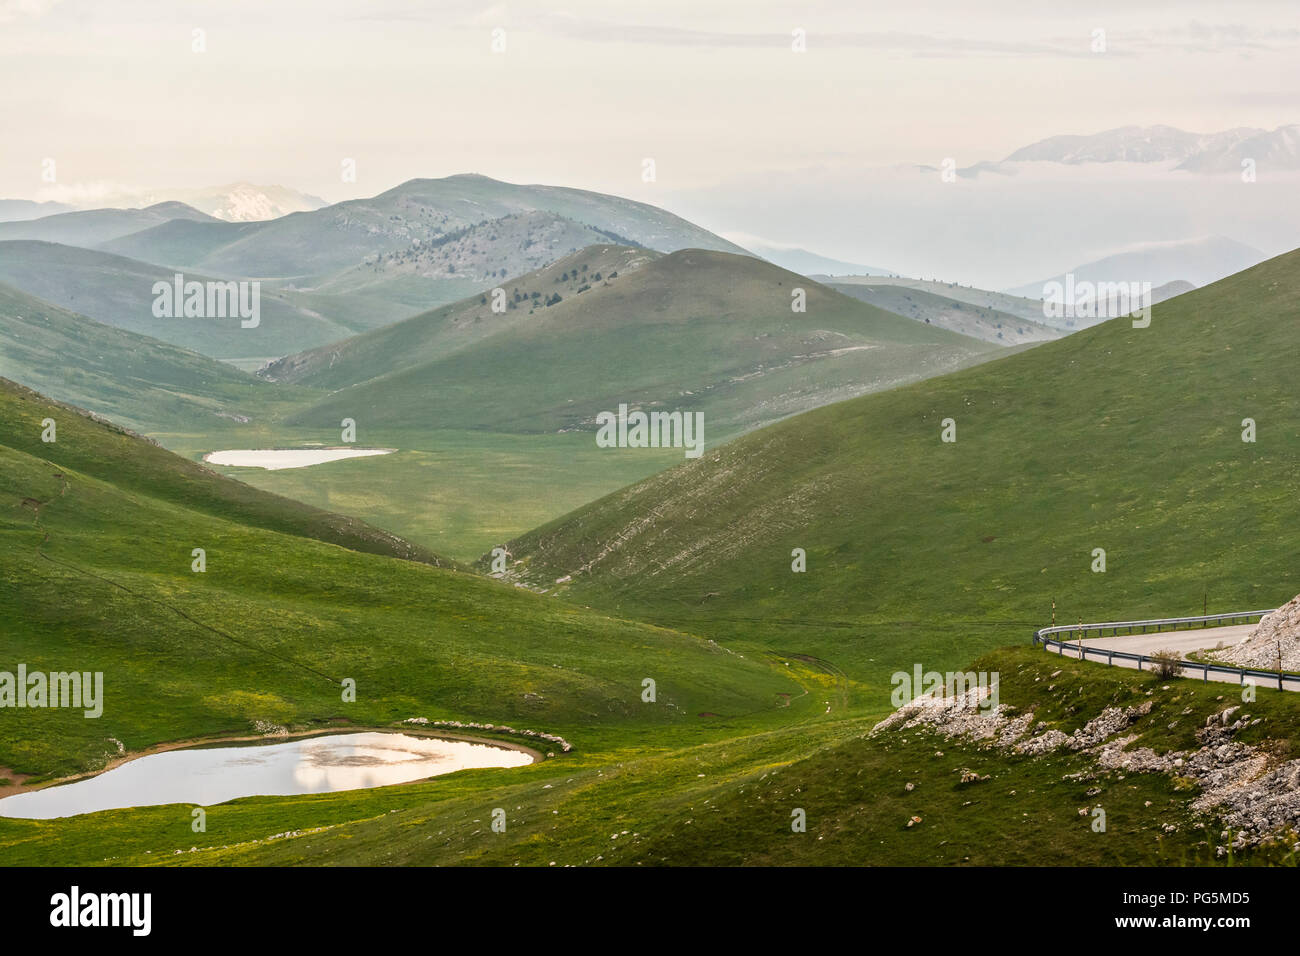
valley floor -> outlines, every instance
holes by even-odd
[[[1238,747],[1272,747],[1274,768],[1296,764],[1290,733],[1300,715],[1298,699],[1264,692],[1232,730],[1218,730],[1225,702],[1215,686],[1093,666],[1027,647],[988,654],[972,666],[1001,672],[1002,704],[1041,723],[1035,734],[1074,733],[1111,707],[1142,713],[1100,734],[1092,748],[1015,753],[940,725],[872,732],[885,713],[823,714],[825,702],[835,702],[837,681],[795,659],[771,660],[805,687],[788,708],[742,718],[722,717],[712,729],[595,740],[573,752],[518,770],[465,772],[414,785],[295,798],[251,798],[209,808],[207,833],[193,834],[188,807],[143,808],[54,821],[0,821],[0,841],[7,862],[130,865],[428,865],[887,864],[891,865],[1198,864],[1230,862],[1296,862],[1291,844],[1222,820],[1241,807],[1198,805],[1203,787],[1170,773],[1133,771],[1098,762],[1097,752],[1128,734],[1127,748],[1185,755],[1204,745],[1202,728],[1212,725]],[[497,806],[507,811],[506,832],[493,832],[487,822]],[[806,813],[807,832],[790,827],[796,810]],[[1097,807],[1104,809],[1105,829],[1093,827]],[[1274,809],[1274,822],[1286,823],[1285,810]]]

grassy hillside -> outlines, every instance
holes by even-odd
[[[494,312],[490,290],[350,339],[284,357],[261,372],[262,377],[276,381],[302,383],[334,390],[357,384],[400,370],[435,361],[498,333],[515,331],[536,321],[537,312],[559,307],[560,303],[546,305],[547,300],[574,298],[579,287],[591,281],[585,276],[625,274],[660,256],[656,252],[598,243],[520,276],[495,280],[495,285],[505,291],[505,312]]]
[[[973,369],[813,411],[751,435],[602,500],[513,542],[516,580],[610,610],[690,626],[716,637],[741,634],[785,647],[798,637],[807,649],[857,675],[879,675],[917,660],[918,647],[947,660],[1000,643],[1021,640],[1056,607],[1059,620],[1173,615],[1198,612],[1207,596],[1211,611],[1273,606],[1300,591],[1293,529],[1300,524],[1300,400],[1286,356],[1294,353],[1294,300],[1300,292],[1300,253],[1291,253],[1155,308],[1149,329],[1120,319]],[[807,573],[791,573],[793,548],[807,549]],[[1258,422],[1258,442],[1242,442],[1242,419]],[[955,419],[957,442],[941,442],[942,422]],[[1106,552],[1106,572],[1091,571],[1098,547]]]
[[[277,472],[223,466],[222,473],[321,508],[354,515],[462,561],[682,459],[681,449],[597,449],[588,423],[599,410],[637,401],[705,411],[708,441],[826,401],[949,369],[992,353],[991,348],[875,310],[750,257],[698,252],[666,258],[651,250],[606,244],[587,248],[518,278],[496,279],[507,294],[504,313],[493,312],[490,291],[372,332],[290,356],[273,364],[264,376],[295,387],[276,387],[228,372],[205,384],[202,362],[177,350],[166,354],[186,370],[151,365],[147,376],[162,388],[145,386],[141,356],[161,356],[158,343],[87,324],[93,335],[77,340],[70,316],[61,317],[61,333],[10,352],[10,377],[119,420],[193,459],[218,448],[288,446],[337,442],[342,419],[356,419],[362,442],[400,450],[382,461],[347,461]],[[338,326],[314,314],[316,308],[336,310],[342,296],[263,288],[263,326],[245,330],[234,321],[154,319],[150,309],[152,284],[165,269],[91,250],[39,243],[10,243],[0,272],[96,311],[100,318],[220,356],[247,355],[246,368],[282,348],[285,335],[336,338]],[[789,292],[797,283],[808,287],[808,312],[790,313]],[[9,321],[15,341],[28,335],[16,306]],[[321,403],[321,390],[341,390]]]
[[[667,252],[690,246],[744,254],[745,250],[657,207],[608,195],[558,187],[514,185],[472,174],[433,180],[412,180],[376,196],[262,222],[240,223],[173,221],[104,243],[99,248],[116,254],[190,270],[264,278],[282,292],[288,302],[318,311],[361,332],[418,311],[434,309],[488,289],[591,245],[614,243]]]
[[[179,202],[163,202],[141,209],[101,209],[61,213],[32,220],[0,223],[0,240],[35,240],[81,246],[91,246],[175,220],[186,220],[199,223],[217,221],[205,213]]]
[[[681,460],[682,449],[597,449],[592,422],[598,412],[627,402],[649,408],[699,410],[704,414],[708,442],[824,402],[946,371],[994,354],[996,348],[875,309],[751,257],[696,251],[663,256],[650,250],[595,245],[516,279],[500,280],[507,308],[494,313],[490,291],[372,332],[279,360],[260,373],[268,378],[332,391],[321,403],[294,411],[264,441],[276,444],[326,440],[344,418],[355,418],[366,442],[401,449],[381,463],[343,462],[302,471],[222,470],[260,487],[363,518],[466,561],[509,538]],[[169,433],[159,437],[189,455],[208,449],[201,433]],[[790,312],[790,292],[799,286],[808,293],[807,313]]]
[[[154,282],[174,282],[174,269],[94,250],[46,242],[16,241],[0,243],[0,281],[64,308],[85,314],[103,323],[168,342],[219,359],[270,359],[305,348],[348,337],[371,326],[367,323],[349,324],[351,308],[343,308],[341,321],[322,312],[267,284],[260,288],[260,325],[243,329],[240,318],[160,318],[153,315]],[[185,271],[185,280],[204,282],[225,277]]]
[[[246,799],[208,808],[208,833],[194,837],[187,807],[143,808],[50,821],[0,820],[0,845],[8,862],[105,865],[445,865],[548,866],[759,865],[1195,865],[1274,862],[1294,865],[1295,853],[1277,845],[1246,855],[1217,853],[1225,829],[1217,811],[1194,806],[1202,791],[1185,777],[1100,768],[1096,754],[1063,751],[1032,757],[992,749],[986,741],[953,739],[926,730],[870,734],[875,719],[799,718],[781,725],[748,728],[727,720],[732,737],[688,744],[645,733],[619,752],[582,752],[517,770],[472,771],[403,786],[300,797]],[[1225,707],[1217,688],[1190,681],[1163,683],[1137,671],[1110,670],[1020,647],[986,656],[972,665],[1002,674],[1002,703],[1039,718],[1048,732],[1070,733],[1107,705],[1153,705],[1127,731],[1160,754],[1195,746],[1192,731]],[[1262,722],[1240,736],[1293,755],[1300,697],[1265,694],[1251,709]],[[505,834],[483,826],[487,806],[507,809]],[[791,832],[791,812],[797,807],[807,814],[807,833]],[[1093,806],[1107,811],[1105,833],[1092,830]]]
[[[135,430],[201,429],[213,433],[238,432],[237,424],[263,425],[311,393],[264,383],[225,364],[155,339],[128,332],[58,307],[0,283],[0,376],[29,386],[53,398],[88,409]]]
[[[221,248],[256,236],[272,220],[245,222],[230,222],[215,219],[208,220],[171,220],[100,243],[96,246],[102,251],[130,258],[159,263],[170,268],[197,268],[206,256]],[[256,270],[249,274],[262,275],[262,270]]]
[[[465,563],[526,531],[682,460],[681,449],[644,449],[644,454],[615,456],[595,446],[589,433],[527,435],[436,429],[364,429],[358,431],[359,444],[398,450],[383,456],[271,471],[255,467],[209,466],[220,473],[265,490],[330,511],[352,515]],[[169,448],[194,460],[217,448],[305,447],[337,443],[340,430],[293,428],[277,425],[258,429],[245,426],[225,433],[174,431],[152,433]]]
[[[597,261],[610,250],[597,250],[577,268],[577,288],[547,308],[545,296],[533,301],[532,314],[505,319],[502,330],[444,357],[409,367],[396,346],[424,338],[404,354],[415,356],[436,352],[456,316],[434,313],[372,338],[380,347],[356,346],[356,365],[339,364],[304,380],[339,386],[348,378],[361,384],[341,389],[316,406],[290,418],[296,424],[319,424],[350,416],[376,427],[415,427],[436,420],[439,426],[525,433],[579,429],[594,432],[596,414],[621,404],[705,413],[707,437],[720,438],[833,400],[884,388],[965,365],[984,357],[993,347],[867,306],[807,279],[751,257],[698,250],[678,252],[613,276],[602,271]],[[806,292],[806,312],[791,310],[794,289]],[[480,300],[474,317],[490,322],[489,303]],[[551,283],[552,290],[574,286],[574,265],[568,265],[569,283]],[[308,361],[318,367],[332,361],[319,354]],[[547,274],[531,279],[545,290]]]
[[[990,308],[977,306],[928,291],[901,286],[855,283],[839,283],[832,280],[827,283],[831,288],[870,304],[924,323],[996,344],[1008,346],[1046,341],[1060,337],[1063,333],[1046,325]]]
[[[820,409],[760,431],[600,502],[515,543],[515,573],[551,595],[272,533],[126,481],[146,448],[114,456],[115,433],[75,437],[95,478],[26,437],[47,407],[2,409],[0,489],[15,504],[0,531],[0,609],[14,622],[13,652],[34,665],[104,669],[111,708],[96,722],[35,711],[42,725],[0,726],[0,776],[94,766],[116,752],[110,736],[134,751],[151,741],[247,730],[254,719],[303,728],[390,725],[410,716],[508,721],[566,735],[576,752],[514,771],[472,771],[398,787],[301,797],[244,799],[209,809],[207,834],[194,836],[187,806],[114,811],[55,821],[0,820],[4,861],[130,864],[493,864],[497,865],[1214,863],[1229,826],[1192,776],[1106,765],[1097,750],[1061,746],[1036,756],[920,728],[871,731],[891,710],[891,670],[963,668],[1001,674],[1001,698],[1035,735],[1075,735],[1108,707],[1135,712],[1109,745],[1131,736],[1158,756],[1197,747],[1234,688],[1072,661],[1023,646],[1056,596],[1063,617],[1192,610],[1209,584],[1211,608],[1273,602],[1299,588],[1288,530],[1296,526],[1300,407],[1285,366],[1300,260],[1292,254],[1156,310],[1149,330],[1112,323],[971,370]],[[1277,762],[1295,759],[1300,696],[1263,692],[1233,733]],[[682,624],[691,635],[606,617],[556,595]],[[640,676],[664,674],[673,707],[648,708],[638,700]],[[332,681],[355,675],[364,699],[345,711]],[[211,541],[207,575],[187,572],[194,541]],[[1250,854],[1246,862],[1295,862],[1287,845]],[[1260,442],[1242,445],[1238,422],[1248,414],[1260,423]],[[507,832],[489,832],[485,807],[507,808]],[[789,550],[807,547],[808,572],[791,575]],[[1090,573],[1091,547],[1107,547],[1107,573]],[[957,444],[939,442],[941,418],[957,418]],[[1089,826],[1093,805],[1109,814],[1104,835]],[[791,810],[807,812],[808,833],[791,832]],[[567,589],[550,575],[576,574]]]
[[[254,721],[293,726],[384,725],[414,716],[535,725],[592,749],[605,734],[699,735],[699,712],[773,712],[795,685],[763,660],[740,657],[692,636],[607,618],[470,575],[388,555],[420,552],[349,519],[323,514],[217,477],[140,439],[5,383],[0,399],[0,567],[5,659],[39,669],[102,670],[107,694],[103,717],[92,721],[64,710],[0,710],[0,765],[14,775],[57,775],[101,766],[120,740],[131,753],[160,742],[209,735],[253,732]],[[656,676],[662,707],[641,705],[641,679]],[[356,706],[343,704],[338,683],[347,676],[358,682]],[[38,436],[45,416],[58,421],[58,442],[43,445]],[[191,550],[207,549],[207,572],[191,571]]]
[[[92,479],[112,483],[118,495],[137,495],[222,520],[233,521],[285,534],[310,537],[351,549],[433,563],[447,563],[428,551],[350,517],[330,513],[230,480],[194,462],[179,457],[135,433],[95,417],[80,408],[55,401],[7,379],[0,379],[0,443],[15,456],[28,456],[55,467],[49,474],[62,468],[75,470]],[[13,497],[10,518],[23,524],[22,510],[30,506]],[[45,442],[42,438],[46,418],[55,421],[55,442]],[[24,496],[46,504],[50,496],[31,493]],[[135,533],[122,529],[123,541],[135,540]]]
[[[498,543],[680,460],[680,451],[612,459],[593,446],[589,436],[521,436],[425,429],[378,433],[366,427],[361,431],[363,443],[400,449],[380,462],[367,459],[272,472],[256,468],[212,467],[221,473],[326,511],[354,515],[437,552],[468,561]],[[194,461],[216,449],[330,444],[339,442],[338,422],[318,429],[289,428],[282,417],[322,394],[307,386],[267,383],[228,365],[172,345],[99,323],[0,284],[0,376],[29,386],[56,400],[71,403],[149,436]]]

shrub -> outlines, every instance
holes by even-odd
[[[1160,678],[1165,679],[1179,676],[1180,671],[1179,664],[1181,659],[1178,653],[1172,650],[1166,649],[1157,651],[1149,657],[1152,663],[1152,672]]]

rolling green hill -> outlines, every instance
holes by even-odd
[[[158,340],[125,331],[58,307],[0,283],[0,376],[25,384],[57,400],[80,406],[135,430],[206,430],[215,434],[241,423],[263,425],[310,395],[310,391],[280,387],[260,381],[228,365]]]
[[[476,175],[458,175],[435,180],[412,180],[376,196],[261,222],[241,223],[172,221],[103,243],[101,250],[136,259],[215,274],[260,277],[276,287],[289,302],[353,324],[355,332],[377,327],[386,321],[456,302],[595,244],[615,243],[664,252],[693,247],[747,254],[740,247],[654,206],[603,194],[567,188],[506,183]]]
[[[592,445],[588,436],[520,436],[433,430],[378,432],[363,427],[363,442],[399,449],[379,466],[374,461],[340,461],[308,468],[270,472],[257,468],[209,466],[218,472],[323,509],[355,515],[438,552],[468,561],[489,547],[672,463],[680,453],[661,452],[613,461]],[[322,397],[318,388],[264,382],[231,366],[172,345],[94,321],[0,284],[0,374],[60,401],[72,403],[148,436],[194,461],[218,449],[331,444],[340,441],[339,422],[318,429],[284,426],[283,417]]]
[[[1214,864],[1226,824],[1192,777],[1099,765],[1097,753],[1062,747],[1033,756],[920,728],[872,732],[890,710],[891,670],[964,668],[1001,674],[1002,701],[1040,734],[1072,735],[1106,708],[1130,708],[1135,719],[1120,732],[1159,754],[1200,745],[1199,729],[1220,724],[1227,687],[1068,660],[1023,646],[1058,597],[1059,617],[1192,611],[1209,586],[1212,610],[1270,603],[1299,589],[1294,547],[1300,402],[1288,373],[1300,252],[1158,307],[1147,330],[1113,322],[952,375],[822,408],[748,435],[515,541],[511,582],[546,589],[545,596],[452,572],[266,531],[211,486],[194,499],[187,464],[84,417],[54,447],[38,443],[39,418],[69,412],[13,388],[0,411],[0,539],[0,608],[12,622],[5,650],[35,665],[104,669],[109,703],[101,720],[0,710],[0,778],[100,766],[122,740],[131,753],[156,741],[247,731],[254,720],[296,729],[397,725],[408,716],[508,721],[566,735],[578,749],[520,770],[467,771],[409,785],[298,797],[249,798],[209,808],[207,834],[195,838],[185,805],[123,810],[50,821],[0,820],[4,861],[101,865],[344,864],[632,865],[683,864]],[[1300,696],[1262,692],[1239,736],[1281,761],[1295,758]],[[694,637],[581,608],[566,597],[684,625]],[[657,675],[673,707],[649,707],[637,698],[642,676]],[[363,698],[345,711],[334,680],[354,675]],[[212,542],[205,576],[186,570],[195,541]],[[1246,862],[1294,861],[1289,839]],[[489,832],[484,807],[507,807],[507,832]],[[1109,813],[1104,838],[1088,826],[1092,804]],[[808,549],[808,571],[790,574],[790,548]],[[1239,420],[1258,420],[1259,442],[1241,443]],[[1107,548],[1107,573],[1091,573],[1092,547]],[[939,442],[944,417],[957,419],[957,443]],[[794,809],[807,813],[808,832],[791,832]]]
[[[363,442],[399,450],[382,461],[344,461],[273,472],[251,467],[207,466],[214,471],[327,511],[352,514],[437,552],[468,561],[491,546],[671,464],[681,453],[653,451],[634,458],[612,459],[593,446],[588,436],[522,436],[435,429],[380,432],[362,428]],[[166,343],[99,323],[0,284],[0,375],[146,435],[192,461],[222,448],[317,446],[339,442],[338,422],[317,429],[285,426],[283,417],[322,397],[319,388],[265,382],[226,364]]]
[[[13,240],[35,240],[81,246],[91,246],[177,220],[199,223],[218,222],[214,218],[180,202],[163,202],[141,209],[100,209],[61,213],[32,220],[0,223],[0,241]]]
[[[747,659],[685,634],[614,620],[465,573],[432,566],[433,556],[352,519],[329,515],[222,478],[134,436],[4,381],[0,383],[0,589],[5,666],[24,661],[34,669],[103,671],[106,706],[97,721],[66,710],[0,710],[0,764],[9,774],[47,776],[101,767],[120,740],[130,754],[159,742],[253,731],[255,721],[298,726],[387,725],[415,716],[523,724],[562,734],[581,748],[652,730],[665,740],[698,737],[702,710],[775,713],[782,693],[798,687],[762,659]],[[654,674],[664,707],[641,706],[641,680]],[[343,704],[338,686],[345,676],[357,681],[356,705]],[[43,418],[57,421],[57,441],[46,444],[40,438]],[[191,551],[206,548],[206,572],[191,571]]]
[[[229,222],[222,220],[190,220],[176,219],[99,243],[97,247],[102,251],[130,258],[160,263],[170,268],[195,268],[208,255],[226,246],[254,237],[273,220],[242,222]],[[261,269],[254,274],[261,275]]]
[[[157,319],[151,313],[152,285],[168,270],[96,251],[33,241],[0,245],[0,276],[21,280],[30,293],[52,295],[66,308],[93,308],[92,317],[128,330],[117,336],[93,322],[90,337],[77,343],[71,316],[61,315],[53,338],[12,351],[9,377],[120,420],[194,460],[215,449],[337,443],[343,418],[357,420],[363,442],[399,449],[380,466],[352,460],[285,472],[222,466],[221,473],[331,511],[344,511],[462,560],[682,459],[680,449],[598,449],[589,424],[598,411],[640,401],[705,412],[709,442],[826,401],[944,371],[995,353],[994,348],[865,306],[752,257],[704,252],[674,254],[608,244],[590,247],[521,277],[496,280],[505,293],[505,312],[493,312],[490,290],[429,313],[278,360],[263,375],[291,390],[230,373],[205,384],[202,361],[173,350],[165,362],[180,361],[184,371],[151,364],[159,388],[147,388],[140,373],[142,355],[158,361],[160,343],[128,334],[152,336],[250,367],[281,350],[287,340],[339,339],[341,327],[311,307],[337,309],[346,296],[326,294],[306,305],[303,292],[263,289],[262,325],[243,330],[237,320]],[[808,288],[808,312],[790,312],[790,291],[798,284]],[[17,304],[8,323],[15,341],[25,335]],[[82,356],[64,374],[58,354]]]
[[[329,509],[349,512],[465,561],[539,524],[681,460],[683,448],[597,448],[593,418],[626,402],[652,409],[701,411],[708,443],[821,403],[935,374],[995,355],[997,348],[873,308],[754,258],[697,250],[664,256],[649,250],[595,245],[516,279],[499,280],[507,308],[494,313],[490,290],[388,327],[280,360],[260,372],[267,378],[332,391],[326,399],[290,412],[269,438],[275,444],[326,440],[346,417],[356,421],[364,442],[400,449],[377,468],[354,462],[297,470],[222,469],[240,480]],[[210,449],[201,433],[160,436],[186,455]],[[798,286],[807,291],[807,312],[791,312],[791,291]]]
[[[473,312],[477,321],[494,322],[486,295],[475,305],[430,313],[342,349],[309,357],[302,363],[315,370],[298,380],[337,387],[349,380],[355,383],[289,420],[300,425],[319,425],[349,416],[381,428],[438,426],[522,433],[594,430],[597,413],[625,404],[672,411],[703,412],[711,441],[832,401],[946,371],[987,357],[994,347],[871,307],[753,257],[699,250],[677,252],[613,274],[602,271],[608,256],[630,254],[597,246],[520,282],[518,315],[497,318],[502,330],[473,342],[473,333],[458,333],[462,348],[419,365],[414,362],[442,351]],[[549,283],[562,299],[547,307],[545,290],[555,270],[562,268],[569,281]],[[792,310],[792,294],[801,288],[806,296],[806,312]],[[296,356],[281,363],[290,369],[301,363]],[[521,299],[535,295],[526,311]],[[505,287],[513,301],[514,283]]]
[[[34,343],[13,352],[10,377],[117,419],[194,459],[217,448],[336,443],[342,418],[357,419],[364,442],[399,449],[382,463],[338,462],[300,471],[222,467],[221,472],[322,508],[356,515],[440,552],[468,560],[515,535],[680,460],[682,450],[596,448],[590,430],[564,431],[604,408],[664,392],[706,412],[709,441],[826,399],[941,371],[980,356],[983,346],[855,303],[758,260],[715,252],[665,257],[654,251],[606,244],[589,248],[517,279],[501,280],[507,308],[496,314],[487,292],[403,322],[275,362],[266,376],[299,386],[288,390],[227,373],[209,388],[196,355],[183,358],[184,372],[152,370],[162,388],[148,388],[134,369],[145,354],[158,358],[160,343],[88,324],[92,336],[76,343],[72,316],[59,320],[66,351]],[[104,319],[223,356],[273,351],[287,328],[328,335],[334,326],[287,307],[294,293],[264,292],[263,326],[245,331],[236,321],[159,320],[146,309],[160,268],[100,252],[50,244],[14,242],[0,270],[63,299],[93,307]],[[797,281],[809,287],[809,312],[787,317],[789,291]],[[341,414],[341,407],[373,388],[381,398]],[[61,374],[59,351],[84,357]],[[15,340],[25,335],[16,306],[10,321]],[[446,391],[427,388],[426,374],[446,382]],[[621,393],[624,381],[638,384],[639,393]],[[570,382],[586,390],[570,403]],[[317,407],[324,389],[340,391]],[[382,397],[391,386],[400,400]],[[651,263],[656,272],[636,278]]]
[[[18,383],[0,378],[0,443],[8,452],[75,470],[88,478],[113,484],[118,495],[136,495],[222,520],[229,520],[282,534],[314,538],[354,550],[437,564],[448,564],[433,553],[348,516],[334,514],[230,480],[197,463],[180,458],[146,438],[74,406],[54,401]],[[12,497],[9,518],[22,524],[21,512],[27,505]],[[55,421],[55,440],[47,443],[42,437],[46,418]],[[134,533],[123,527],[123,544],[133,540]],[[38,505],[46,499],[30,494]]]
[[[548,300],[575,296],[577,288],[589,281],[583,275],[617,278],[660,256],[656,252],[606,244],[591,246],[521,276],[500,280],[496,286],[505,292],[505,311],[494,312],[489,290],[356,337],[284,357],[259,372],[267,380],[308,384],[333,390],[365,382],[399,370],[435,361],[501,332],[513,332],[536,322],[538,312],[560,307],[545,305]]]
[[[155,282],[174,282],[174,269],[95,250],[47,242],[18,240],[0,243],[0,280],[31,295],[121,329],[163,340],[217,359],[258,359],[263,361],[350,336],[371,326],[366,321],[355,322],[351,303],[324,313],[296,296],[265,284],[260,291],[260,324],[255,328],[242,328],[240,318],[158,318],[153,313]],[[211,274],[184,272],[186,281],[225,280]]]
[[[1293,530],[1300,521],[1300,399],[1286,355],[1294,355],[1300,256],[1297,251],[1156,307],[1149,329],[1119,319],[975,368],[810,412],[757,432],[597,502],[512,542],[515,581],[620,613],[691,626],[719,639],[739,633],[786,647],[798,637],[811,652],[862,676],[913,664],[918,646],[971,655],[997,643],[1018,642],[1049,615],[1054,598],[1061,621],[1191,614],[1208,598],[1210,608],[1270,607],[1300,591]],[[807,550],[807,573],[791,573],[793,548]],[[1258,442],[1242,442],[1244,418],[1258,422]],[[1106,572],[1093,573],[1094,549],[1105,549]],[[956,442],[940,440],[946,418],[955,420]]]

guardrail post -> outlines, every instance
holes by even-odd
[[[1206,663],[1204,669],[1203,681],[1208,683],[1209,665],[1210,664]]]

